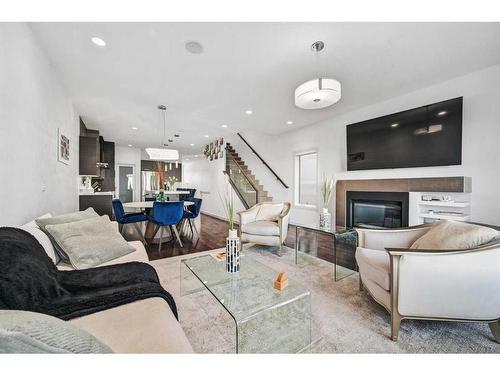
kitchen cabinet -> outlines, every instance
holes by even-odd
[[[101,163],[106,164],[108,167],[100,167],[100,176],[102,180],[101,191],[115,191],[115,146],[114,142],[108,142],[103,140],[101,143]]]
[[[79,174],[87,176],[100,176],[100,171],[97,164],[100,160],[100,151],[99,138],[91,136],[79,136]]]
[[[94,195],[79,195],[79,207],[80,211],[86,210],[87,208],[91,207],[95,210],[97,214],[102,215],[108,215],[112,221],[114,219],[112,207],[112,203],[113,195],[111,194],[96,194]]]

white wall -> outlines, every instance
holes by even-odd
[[[202,212],[224,219],[226,217],[223,205],[218,193],[223,197],[227,182],[226,178],[223,172],[225,168],[225,158],[210,161],[203,157],[192,159],[188,161],[183,160],[183,187],[197,188],[196,196],[202,198]],[[234,193],[235,213],[244,210],[243,206],[236,195]]]
[[[472,177],[472,220],[493,224],[500,225],[500,201],[499,197],[500,171],[500,64],[493,67],[461,77],[341,115],[304,128],[277,136],[266,136],[262,134],[250,132],[243,132],[244,136],[286,183],[290,185],[289,189],[283,188],[270,173],[236,137],[226,137],[234,144],[235,148],[273,197],[275,201],[293,201],[293,156],[295,152],[311,149],[319,149],[319,180],[325,174],[340,179],[390,178],[448,176],[458,176],[462,175]],[[464,96],[463,129],[463,153],[461,166],[436,167],[346,172],[346,148],[345,125],[459,96]],[[318,220],[318,212],[294,207],[291,214],[291,223],[306,223]],[[331,202],[332,213],[335,202]]]
[[[0,186],[0,199],[1,205],[0,225],[19,225],[48,212],[58,214],[78,210],[78,164],[79,124],[77,114],[48,58],[40,48],[27,24],[9,23],[0,23],[0,175],[2,179]],[[66,165],[57,160],[58,144],[57,140],[58,128],[61,128],[70,139],[70,164]]]
[[[118,198],[118,173],[119,165],[130,165],[134,166],[134,201],[140,201],[141,199],[141,149],[132,147],[120,146],[115,146],[115,172],[116,180],[115,184],[116,190],[116,195]]]

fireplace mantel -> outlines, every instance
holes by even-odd
[[[385,192],[440,192],[471,193],[471,177],[458,176],[460,177],[443,177],[421,178],[375,179],[338,180],[336,184],[336,226],[345,226],[346,204],[346,191],[362,191]]]

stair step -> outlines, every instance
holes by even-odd
[[[235,178],[234,183],[238,186],[240,186],[240,195],[248,204],[253,205],[254,203],[265,202],[272,202],[273,198],[269,196],[269,192],[263,189],[264,187],[248,167],[240,155],[235,150],[230,143],[226,143],[226,150],[232,157],[226,161],[226,168],[228,168],[231,175]],[[254,191],[252,187],[250,187],[247,178],[251,180],[252,184],[258,187],[258,192]],[[257,192],[258,198],[258,202],[255,202]]]

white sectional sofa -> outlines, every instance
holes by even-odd
[[[108,346],[114,353],[193,353],[193,350],[180,324],[173,314],[168,304],[162,298],[156,297],[137,301],[74,319],[69,322],[91,334]],[[49,256],[56,261],[58,270],[73,270],[72,266],[58,261],[54,249],[47,236],[38,228],[33,221],[22,226],[21,229],[27,230],[33,234],[42,245]],[[130,241],[130,245],[135,248],[134,252],[100,265],[101,266],[138,261],[148,263],[148,258],[146,250],[140,241]]]

